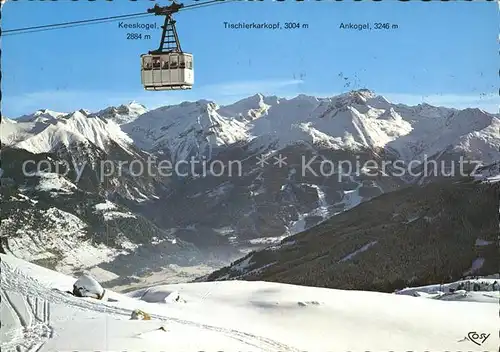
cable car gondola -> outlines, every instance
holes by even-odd
[[[182,4],[178,4],[174,2],[172,5],[163,7],[156,5],[147,12],[166,16],[159,48],[146,54],[141,55],[141,81],[145,89],[150,91],[171,90],[182,90],[191,89],[194,83],[193,55],[182,51],[172,15],[184,6]]]

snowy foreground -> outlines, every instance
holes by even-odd
[[[325,289],[263,282],[233,281],[168,285],[139,290],[125,295],[107,291],[102,302],[89,298],[77,298],[64,292],[72,290],[74,278],[34,265],[8,255],[1,255],[1,287],[2,351],[194,351],[369,351],[388,351],[463,350],[492,351],[497,349],[498,292],[483,292],[497,297],[496,301],[447,301],[412,296],[412,291],[407,294],[393,294]],[[481,346],[464,339],[471,332],[491,334]],[[150,314],[152,320],[130,320],[133,309],[140,309]]]

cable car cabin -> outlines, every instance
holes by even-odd
[[[194,83],[193,57],[192,54],[177,52],[169,52],[171,53],[151,54],[145,54],[141,55],[141,80],[143,85],[146,90],[182,90],[191,89]]]

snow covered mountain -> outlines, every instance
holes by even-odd
[[[278,150],[300,140],[334,149],[385,148],[394,152],[406,161],[414,159],[422,160],[426,154],[430,157],[450,148],[454,151],[466,153],[470,157],[490,163],[500,158],[499,117],[478,109],[458,110],[421,104],[414,107],[392,103],[368,90],[360,90],[329,98],[320,98],[302,95],[289,99],[256,95],[227,106],[219,106],[214,102],[203,100],[192,103],[187,102],[150,111],[122,127],[141,148],[152,150],[166,148],[175,160],[179,160],[186,156],[186,151],[194,149],[201,139],[213,147],[259,138],[265,143],[276,142]]]
[[[328,345],[343,351],[421,351],[426,350],[447,351],[492,351],[499,346],[495,327],[498,316],[498,291],[481,285],[481,291],[475,292],[458,291],[454,294],[423,294],[437,289],[421,287],[395,294],[315,288],[264,282],[227,282],[183,284],[149,287],[127,294],[120,294],[106,289],[103,299],[81,298],[68,294],[77,279],[23,261],[8,255],[1,255],[1,305],[2,323],[0,348],[4,351],[36,350],[41,352],[50,351],[207,351],[211,350],[276,352],[321,351]],[[150,315],[150,320],[130,319],[138,309]],[[494,279],[475,280],[481,284]],[[411,297],[413,292],[419,293],[420,297]],[[450,283],[449,287],[456,287],[458,283]]]
[[[292,99],[265,96],[258,94],[227,106],[220,106],[211,101],[202,100],[163,107],[150,111],[144,106],[136,102],[91,113],[83,109],[69,114],[43,110],[12,120],[3,118],[0,138],[3,144],[13,146],[22,141],[21,148],[34,152],[48,152],[55,147],[49,141],[67,143],[74,139],[86,139],[103,149],[111,139],[125,148],[133,141],[142,150],[167,152],[175,160],[182,160],[193,155],[210,156],[210,148],[220,149],[238,142],[247,142],[258,138],[265,148],[272,144],[279,149],[301,140],[333,149],[387,149],[408,161],[438,154],[447,151],[459,152],[488,164],[500,159],[499,138],[500,120],[498,116],[478,109],[459,110],[422,104],[412,107],[401,104],[394,104],[368,90],[359,90],[328,98],[318,98],[301,94]],[[35,137],[39,134],[43,135],[30,141],[23,141],[29,137]],[[51,124],[56,127],[44,132]]]
[[[284,237],[298,233],[377,196],[419,181],[422,186],[436,177],[396,175],[392,166],[385,167],[384,163],[401,159],[405,163],[430,159],[451,163],[463,157],[480,161],[484,165],[500,160],[500,117],[475,109],[460,110],[434,107],[424,104],[413,107],[392,103],[368,90],[361,90],[327,98],[300,95],[292,99],[257,94],[227,106],[204,100],[183,103],[150,110],[136,102],[92,112],[83,109],[69,114],[43,110],[15,119],[2,118],[0,129],[2,164],[2,200],[4,208],[15,209],[20,199],[25,199],[39,219],[45,217],[52,223],[21,220],[32,227],[25,228],[14,220],[8,221],[2,235],[3,247],[14,248],[13,253],[31,259],[33,250],[26,251],[11,241],[15,233],[24,233],[24,243],[29,240],[28,232],[47,233],[46,228],[74,228],[75,219],[68,215],[55,218],[46,215],[46,210],[54,208],[74,216],[86,226],[89,236],[94,232],[102,234],[108,223],[102,222],[96,227],[87,215],[96,212],[95,206],[111,202],[121,213],[133,215],[153,228],[151,236],[142,236],[127,227],[117,229],[134,244],[150,246],[162,237],[192,245],[199,263],[209,257],[220,263],[266,245],[280,242]],[[38,241],[36,252],[46,257],[57,248],[58,253],[64,252],[67,245],[59,242],[60,232],[52,231],[48,241]],[[29,164],[27,175],[23,170],[23,161],[49,162],[40,170]],[[181,167],[164,176],[159,165],[164,162]],[[132,248],[125,266],[151,265],[134,263]],[[34,216],[27,211],[16,215],[18,219],[30,219]],[[111,243],[112,250],[122,250],[118,240]],[[79,204],[77,213],[63,204]],[[347,162],[356,167],[350,170],[338,165]],[[412,170],[422,170],[424,166],[416,164]],[[52,241],[59,243],[53,247],[46,244]],[[85,204],[85,198],[96,200]],[[140,173],[135,166],[145,167]],[[193,168],[186,161],[197,163]],[[152,235],[159,230],[162,236]]]
[[[105,151],[113,141],[125,150],[131,153],[128,149],[132,141],[119,127],[112,119],[106,119],[97,115],[93,115],[83,109],[69,114],[57,113],[46,110],[38,111],[31,115],[22,116],[19,120],[6,120],[2,119],[2,123],[0,137],[2,144],[17,148],[24,149],[36,154],[53,152],[62,147],[68,147],[74,144],[92,144]]]

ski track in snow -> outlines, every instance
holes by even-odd
[[[40,350],[48,339],[53,336],[53,330],[50,324],[50,314],[51,304],[46,300],[40,300],[38,297],[32,298],[26,295],[21,295],[11,291],[6,291],[2,288],[1,293],[2,301],[17,317],[20,323],[22,331],[22,339],[14,339],[5,344],[1,343],[2,351],[14,351],[19,352],[23,351],[36,352]]]
[[[116,307],[109,302],[101,301],[95,301],[74,297],[57,289],[49,289],[20,271],[12,268],[7,264],[2,262],[2,301],[5,302],[4,295],[21,322],[24,332],[22,340],[11,341],[8,345],[1,344],[2,351],[35,352],[40,350],[53,333],[49,324],[50,308],[49,303],[67,305],[89,311],[101,312],[129,318],[133,309]],[[186,325],[222,334],[249,346],[263,351],[300,352],[298,349],[268,338],[232,329],[224,328],[156,314],[150,314],[151,318],[161,321]],[[13,290],[17,296],[22,295],[29,314],[24,314],[18,304],[13,304],[9,298]],[[43,300],[43,308],[41,312],[37,304],[39,300]],[[28,299],[28,295],[35,298],[35,305]],[[25,347],[26,343],[31,344],[25,351],[20,348]],[[29,323],[35,319],[35,324]]]

